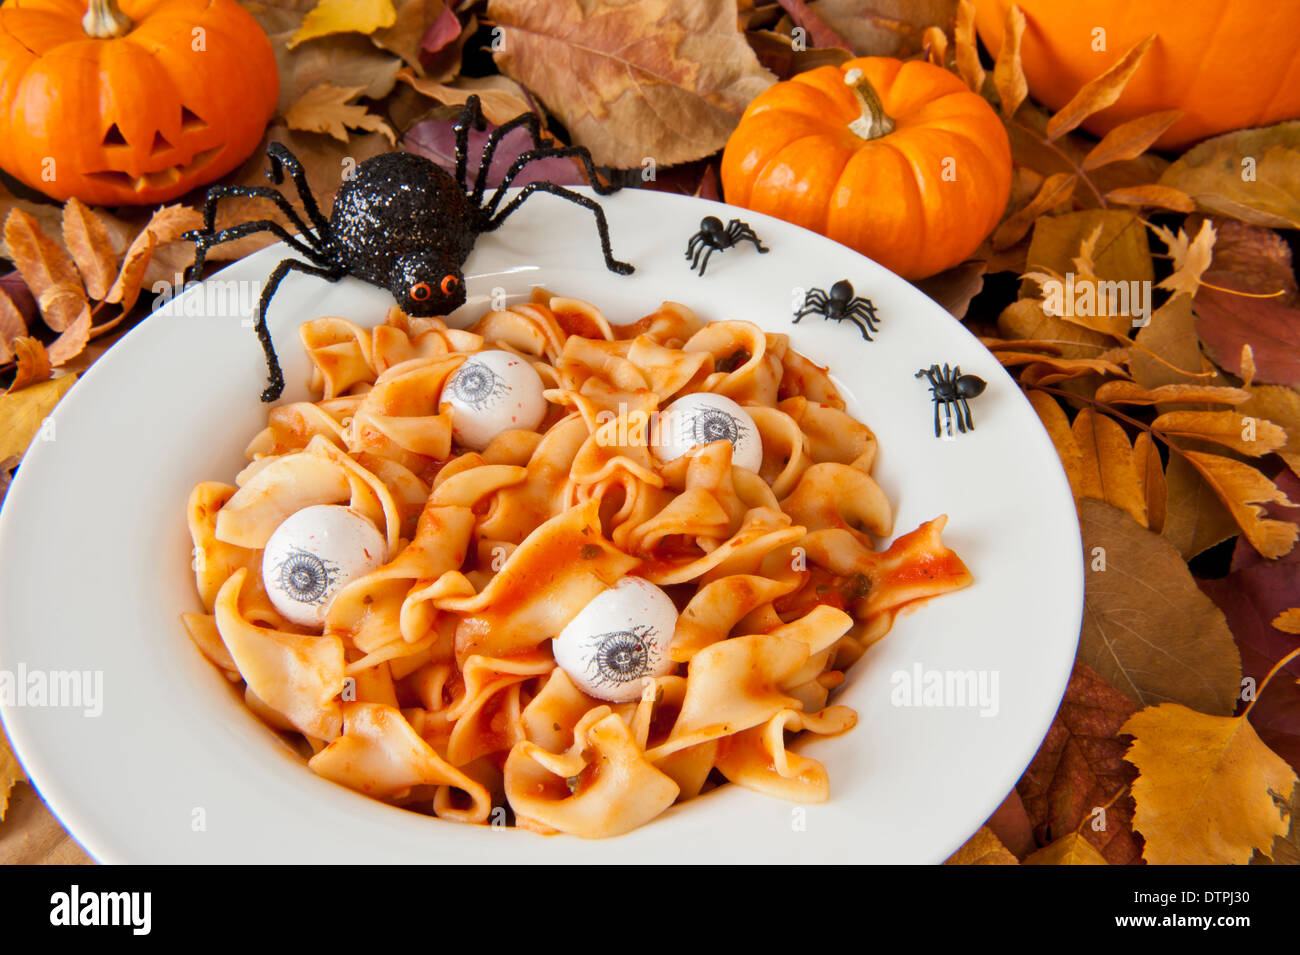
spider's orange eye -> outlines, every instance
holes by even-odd
[[[429,285],[423,281],[411,287],[410,292],[410,297],[416,301],[424,301],[430,298],[432,293]]]
[[[441,285],[441,289],[444,295],[450,295],[454,291],[458,284],[458,280],[455,275],[449,274],[442,279]]]

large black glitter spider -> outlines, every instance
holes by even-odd
[[[691,270],[699,268],[699,275],[703,276],[710,256],[715,251],[730,249],[742,241],[750,241],[761,254],[770,250],[763,246],[751,227],[737,219],[732,218],[725,228],[719,218],[712,216],[705,216],[701,221],[701,227],[689,240],[685,258],[691,260]]]
[[[958,429],[962,434],[975,430],[968,401],[977,397],[985,390],[986,381],[974,375],[963,375],[959,366],[951,369],[946,362],[941,370],[937,364],[933,364],[927,369],[920,369],[914,377],[919,378],[924,376],[929,380],[931,393],[935,405],[934,420],[934,432],[936,437],[942,437],[940,425],[940,407],[944,409],[947,434],[952,437],[954,410]]]
[[[280,191],[266,186],[216,186],[206,193],[203,228],[184,234],[197,245],[193,276],[202,270],[209,247],[259,232],[271,232],[307,260],[285,259],[274,269],[261,293],[255,327],[267,360],[270,382],[261,397],[264,402],[276,401],[284,387],[283,375],[266,325],[267,310],[283,278],[293,270],[335,281],[350,275],[390,291],[403,309],[412,316],[445,315],[463,303],[466,296],[461,268],[482,233],[494,231],[532,195],[549,192],[593,211],[607,268],[617,274],[630,274],[634,266],[613,258],[606,219],[600,205],[590,198],[549,181],[529,182],[504,208],[498,209],[507,189],[528,163],[545,158],[575,157],[581,162],[597,195],[609,195],[620,187],[600,185],[589,152],[583,147],[542,146],[536,114],[524,113],[493,129],[486,140],[472,189],[467,180],[468,130],[486,127],[477,96],[471,95],[456,121],[456,171],[454,176],[424,157],[404,152],[384,153],[361,162],[338,190],[329,219],[322,215],[298,159],[281,143],[268,146],[269,179],[278,186],[288,173],[310,220],[310,227]],[[263,219],[215,231],[217,203],[227,197],[265,198],[273,201],[300,233],[297,237],[273,220]],[[522,126],[530,132],[533,147],[518,156],[490,198],[485,199],[488,171],[495,151],[506,134]]]
[[[873,341],[869,332],[878,332],[876,310],[870,299],[856,296],[853,287],[848,280],[841,280],[834,283],[828,293],[820,289],[815,288],[806,293],[802,309],[796,315],[792,322],[797,323],[807,314],[818,314],[829,320],[841,321],[847,319],[857,326],[865,340]]]

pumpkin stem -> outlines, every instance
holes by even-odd
[[[895,128],[895,120],[886,114],[878,94],[861,69],[855,68],[847,73],[844,78],[846,84],[852,88],[857,96],[862,111],[860,116],[849,124],[849,129],[863,139],[874,139],[890,134]]]
[[[130,31],[133,25],[131,20],[121,12],[115,0],[90,0],[89,7],[82,20],[83,29],[90,37],[104,39],[120,37]]]

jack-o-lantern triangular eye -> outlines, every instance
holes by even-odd
[[[170,151],[175,147],[163,136],[161,132],[156,132],[150,155],[157,155],[162,152]]]
[[[124,146],[128,143],[117,125],[113,123],[105,134],[102,141],[104,146]]]
[[[207,129],[208,125],[204,120],[194,113],[187,107],[182,106],[181,128],[183,132],[190,132]]]

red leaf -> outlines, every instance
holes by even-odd
[[[1123,759],[1128,745],[1118,737],[1120,727],[1138,707],[1086,665],[1077,661],[1059,710],[1040,749],[1017,785],[1034,830],[1035,837],[1042,847],[1077,830],[1112,864],[1137,863],[1141,858],[1141,839],[1132,830],[1133,797],[1126,794],[1105,809],[1105,830],[1093,830],[1094,808],[1104,806],[1136,777],[1136,770]]]
[[[853,53],[851,45],[826,23],[822,17],[802,0],[778,0],[779,5],[789,14],[794,24],[806,31],[811,42],[809,46],[817,48],[832,48],[837,47]]]
[[[449,5],[444,5],[441,13],[430,26],[421,42],[421,49],[428,54],[435,54],[459,37],[461,30],[461,25]]]
[[[1236,375],[1242,375],[1242,345],[1251,345],[1256,368],[1255,380],[1259,382],[1300,386],[1300,309],[1291,308],[1271,298],[1255,298],[1209,288],[1203,284],[1196,294],[1193,307],[1197,315],[1197,333],[1211,359],[1222,368]],[[1201,281],[1217,285],[1215,272],[1206,272]]]

